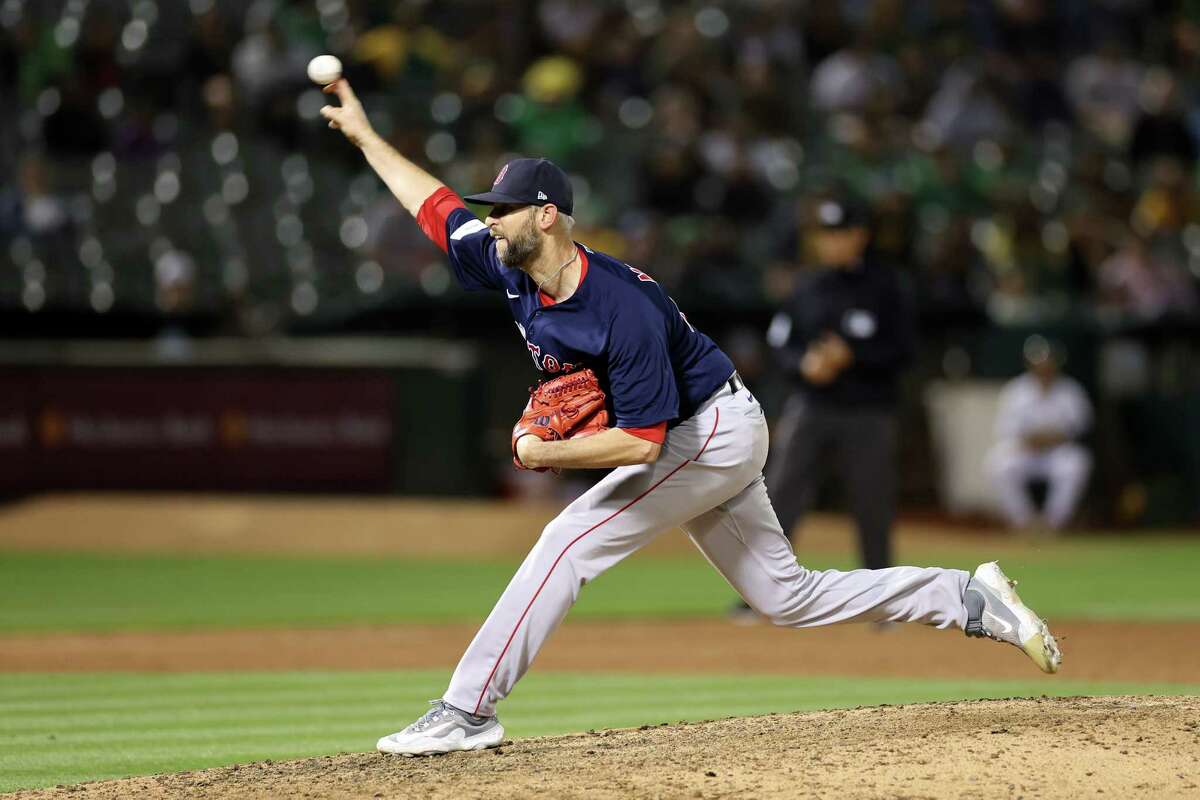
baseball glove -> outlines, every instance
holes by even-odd
[[[527,469],[516,456],[516,443],[521,436],[533,435],[545,441],[564,440],[592,435],[608,428],[608,416],[605,404],[606,395],[600,388],[598,380],[591,369],[584,369],[540,383],[530,389],[530,398],[521,417],[513,428],[512,437],[513,463],[519,469]],[[536,471],[546,471],[545,467]]]

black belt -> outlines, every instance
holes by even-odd
[[[744,383],[736,371],[735,371],[726,383],[730,389],[732,394],[735,394],[745,387]]]

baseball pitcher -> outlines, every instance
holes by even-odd
[[[1045,672],[1057,671],[1059,648],[1043,621],[1021,602],[996,563],[982,564],[973,575],[961,570],[904,566],[878,570],[810,571],[799,565],[769,500],[762,476],[769,436],[761,407],[715,342],[694,327],[652,275],[572,240],[573,193],[565,173],[546,159],[515,159],[501,169],[490,190],[464,199],[490,208],[481,222],[449,188],[398,153],[373,130],[348,82],[341,78],[324,90],[337,95],[341,106],[326,106],[320,113],[355,145],[428,237],[445,251],[457,279],[466,289],[503,293],[524,346],[546,382],[532,393],[511,437],[514,463],[518,469],[616,468],[561,512],[545,529],[463,655],[442,698],[413,724],[378,741],[380,752],[419,755],[496,747],[505,735],[495,713],[588,583],[665,531],[679,526],[749,605],[778,625],[796,628],[846,622],[916,622],[1007,642],[1023,650]]]

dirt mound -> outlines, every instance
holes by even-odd
[[[17,793],[16,798],[162,798],[397,797],[462,798],[533,797],[554,798],[647,798],[821,796],[848,798],[963,798],[1194,797],[1200,794],[1200,696],[1017,699],[878,707],[644,727],[510,742],[498,750],[425,759],[349,754],[280,763],[266,763]]]

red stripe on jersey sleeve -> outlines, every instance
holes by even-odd
[[[661,445],[665,440],[667,424],[665,421],[651,427],[637,428],[621,428],[624,432],[645,440]]]
[[[425,235],[444,251],[448,251],[448,241],[447,222],[450,214],[455,210],[466,207],[463,201],[448,187],[443,186],[437,190],[424,201],[416,216],[416,222]]]

